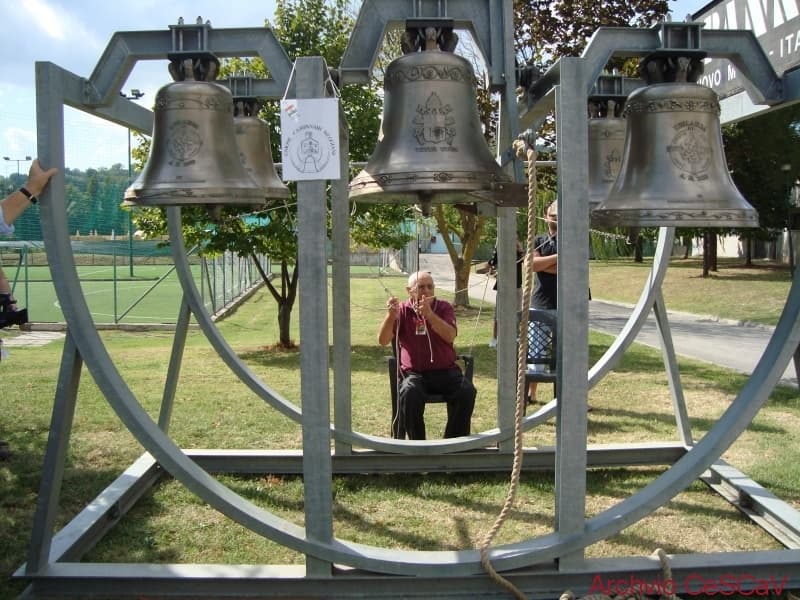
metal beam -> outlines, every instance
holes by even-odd
[[[493,89],[501,88],[509,78],[513,81],[515,72],[507,73],[506,54],[511,47],[510,39],[504,36],[504,0],[450,0],[446,2],[426,0],[365,0],[359,12],[354,29],[351,35],[339,66],[341,84],[366,84],[371,81],[373,69],[386,33],[389,29],[404,28],[406,20],[412,18],[452,18],[454,29],[469,30],[486,62],[489,87]]]
[[[31,587],[34,596],[51,597],[60,596],[85,597],[89,589],[96,597],[175,597],[188,595],[199,598],[243,597],[328,599],[334,596],[341,600],[370,598],[385,600],[444,598],[448,600],[508,600],[509,592],[484,574],[469,576],[429,576],[422,573],[412,578],[376,574],[352,569],[337,569],[332,578],[304,577],[304,569],[296,565],[228,565],[55,563],[46,575],[35,578]],[[714,586],[726,581],[744,595],[752,595],[757,588],[778,595],[783,591],[800,588],[800,550],[668,555],[669,574],[655,557],[636,557],[587,559],[577,568],[565,571],[548,564],[535,568],[518,570],[503,575],[528,598],[556,598],[569,589],[578,597],[586,595],[593,586],[638,581],[657,587],[671,576],[677,593],[686,596],[702,595],[704,586]],[[656,592],[651,595],[672,595]]]

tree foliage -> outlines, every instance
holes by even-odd
[[[789,206],[788,199],[791,186],[800,172],[800,105],[795,105],[771,111],[759,116],[725,126],[723,130],[727,163],[733,179],[740,192],[759,213],[759,227],[755,229],[743,229],[736,232],[745,239],[774,239],[777,232],[786,226]]]
[[[669,10],[668,0],[606,0],[599,2],[588,0],[514,0],[515,38],[515,51],[522,64],[534,65],[543,71],[559,58],[580,56],[597,27],[648,27],[662,20]]]

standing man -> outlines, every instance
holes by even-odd
[[[424,416],[426,399],[429,394],[440,394],[446,398],[448,415],[444,438],[469,435],[476,394],[476,388],[463,374],[457,364],[454,343],[457,333],[455,313],[451,304],[436,297],[433,279],[431,273],[418,271],[409,276],[407,288],[409,299],[402,302],[392,296],[386,303],[387,313],[379,329],[378,341],[383,347],[395,342],[400,371],[399,380],[397,418],[403,419],[409,439],[426,440]]]
[[[553,201],[546,209],[545,219],[549,232],[537,236],[534,241],[533,271],[537,274],[531,301],[531,307],[538,309],[557,310],[557,277],[558,265],[557,232],[558,227],[557,202]],[[528,390],[528,403],[532,404],[536,402],[537,382],[530,382]],[[529,355],[537,352],[537,348],[528,348]],[[532,324],[528,326],[541,326]]]
[[[38,201],[37,197],[41,193],[58,169],[52,168],[45,171],[40,167],[38,159],[34,159],[29,170],[28,179],[24,186],[14,191],[0,201],[0,236],[7,236],[14,233],[14,221],[30,206]],[[0,266],[0,302],[9,310],[14,310],[16,302],[12,295],[11,284]],[[0,440],[0,460],[5,460],[11,455],[8,443],[4,440]]]

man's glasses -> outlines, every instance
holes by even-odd
[[[418,289],[434,289],[434,284],[421,284],[417,283],[415,287]]]

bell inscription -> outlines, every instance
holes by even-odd
[[[708,170],[711,164],[712,149],[708,141],[709,137],[705,126],[701,123],[694,121],[688,122],[684,121],[674,125],[675,133],[671,143],[667,147],[667,151],[675,167],[681,171],[679,177],[692,181],[702,181],[708,179]]]
[[[195,157],[199,154],[203,144],[203,140],[199,131],[199,127],[196,122],[189,120],[181,120],[172,124],[169,131],[167,147],[167,151],[170,157],[169,164],[173,166],[183,167],[192,165],[195,161]]]
[[[455,118],[450,114],[454,111],[450,104],[444,104],[438,95],[433,91],[424,105],[417,105],[417,114],[413,121],[415,137],[422,148],[417,149],[422,151],[429,150],[426,146],[443,142],[451,146],[455,135]],[[436,151],[434,147],[430,149]]]

